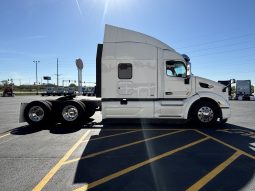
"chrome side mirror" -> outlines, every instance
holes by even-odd
[[[187,78],[190,78],[191,74],[191,63],[189,62],[187,62]]]

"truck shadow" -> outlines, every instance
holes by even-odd
[[[74,133],[82,129],[92,128],[94,124],[93,121],[94,119],[90,118],[86,123],[86,125],[72,125],[54,124],[50,124],[43,126],[33,126],[27,125],[21,126],[11,130],[10,133],[14,135],[24,135],[37,133],[44,130],[48,130],[50,132],[48,133],[57,134],[67,134]]]
[[[226,161],[236,152],[242,153],[237,159],[233,161],[220,172],[207,183],[203,186],[203,190],[235,190],[246,189],[251,185],[255,169],[255,157],[252,158],[248,156],[255,156],[252,144],[255,140],[255,131],[243,127],[230,124],[218,125],[218,128],[208,128],[193,126],[189,124],[150,124],[140,123],[134,125],[113,123],[104,125],[98,136],[92,136],[86,146],[81,157],[71,163],[78,162],[73,183],[78,188],[82,185],[87,185],[89,189],[96,190],[186,190],[195,183],[202,178]],[[182,150],[183,146],[208,136],[216,139],[210,139],[194,146]],[[181,150],[171,156],[168,152],[177,149]],[[148,160],[157,157],[153,163]],[[177,131],[182,131],[175,134],[170,134]]]
[[[145,126],[143,125],[146,124],[146,128],[154,128],[155,125],[160,125],[160,128],[166,128],[166,129],[179,127],[177,128],[181,129],[185,129],[194,128],[194,126],[189,124],[190,123],[185,123],[177,121],[172,121],[168,122],[164,121],[143,121],[143,123],[141,123],[141,121],[134,120],[124,121],[117,120],[112,122],[111,123],[107,121],[104,123],[103,122],[95,123],[93,118],[91,118],[85,123],[87,124],[75,125],[54,124],[50,124],[43,126],[37,126],[25,125],[15,128],[10,131],[11,134],[16,135],[22,135],[33,134],[44,130],[48,130],[50,133],[55,134],[67,134],[76,132],[82,129],[86,129],[95,128],[94,126],[96,125],[103,126],[105,130],[106,129],[109,128],[113,129],[126,128],[134,128],[141,129]],[[199,129],[203,129],[206,127],[200,127],[196,126],[195,128]],[[223,127],[221,126],[216,126],[217,129]]]

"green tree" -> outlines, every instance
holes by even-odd
[[[68,86],[71,87],[77,87],[76,84],[72,83]]]
[[[235,96],[234,95],[236,92],[236,88],[237,87],[233,86],[231,88],[231,96]]]

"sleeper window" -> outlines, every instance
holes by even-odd
[[[118,66],[118,78],[121,79],[131,79],[132,77],[132,64],[128,63],[120,63]]]

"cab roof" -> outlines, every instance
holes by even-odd
[[[175,52],[175,50],[166,44],[157,39],[142,33],[114,26],[106,24],[105,27],[104,39],[104,43],[110,43],[127,42],[131,42],[149,44],[159,48]]]

